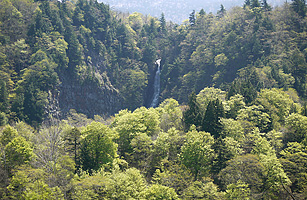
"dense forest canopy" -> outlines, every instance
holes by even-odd
[[[241,7],[234,7],[228,10],[221,6],[216,15],[202,10],[189,12],[189,18],[181,25],[166,21],[164,14],[157,18],[137,13],[128,14],[112,11],[108,5],[93,0],[61,1],[0,0],[0,190],[0,199],[305,199],[307,195],[307,63],[306,4],[304,0],[294,0],[279,7],[272,8],[266,1],[246,0]],[[153,63],[161,58],[161,75],[160,101],[157,107],[150,107],[153,90],[154,75],[158,67]]]

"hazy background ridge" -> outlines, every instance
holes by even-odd
[[[208,14],[209,12],[216,13],[220,9],[221,3],[227,10],[234,6],[241,6],[244,4],[244,0],[189,0],[191,1],[183,0],[123,0],[105,0],[101,2],[109,4],[112,9],[117,11],[133,13],[134,12],[138,12],[144,14],[148,14],[155,17],[160,17],[162,12],[164,13],[167,21],[171,21],[177,23],[181,23],[188,18],[190,13],[194,10],[197,12],[203,8]],[[282,5],[286,0],[269,0],[268,3],[272,6]]]

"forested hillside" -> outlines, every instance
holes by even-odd
[[[243,6],[226,10],[222,7],[216,15],[206,13],[203,9],[198,12],[191,12],[185,23],[179,25],[166,21],[163,12],[159,19],[138,13],[126,14],[113,11],[106,4],[88,0],[68,1],[0,0],[0,190],[0,199],[307,199],[307,108],[306,104],[307,86],[307,21],[305,0],[295,0],[274,9],[264,1],[255,0],[242,2]],[[149,108],[153,97],[153,85],[157,67],[154,62],[161,58],[161,90],[158,107]]]

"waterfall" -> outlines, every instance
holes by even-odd
[[[158,105],[160,92],[160,65],[161,59],[158,59],[155,63],[157,66],[158,64],[157,69],[154,80],[154,90],[153,99],[150,105],[150,107],[156,107]]]

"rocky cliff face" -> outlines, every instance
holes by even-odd
[[[95,115],[99,115],[106,116],[111,115],[119,111],[123,107],[121,102],[121,97],[117,90],[110,85],[106,84],[102,86],[98,84],[92,82],[88,83],[84,83],[82,84],[77,81],[66,79],[61,81],[62,83],[59,89],[60,90],[59,97],[59,106],[63,114],[67,113],[70,109],[74,109],[78,112],[82,113],[92,118]]]

